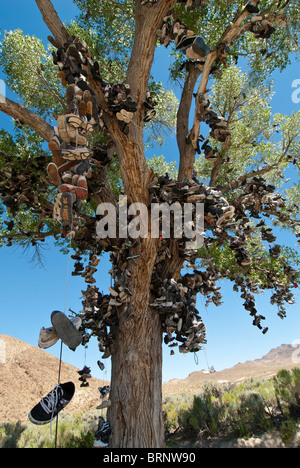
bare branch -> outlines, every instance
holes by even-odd
[[[248,30],[249,26],[245,27],[241,27],[241,25],[247,16],[249,12],[245,9],[237,12],[233,21],[232,24],[227,27],[214,50],[207,55],[204,66],[197,94],[204,94],[206,89],[211,69],[218,56],[218,46],[225,44],[229,44],[240,37],[241,34]],[[193,125],[190,133],[191,139],[191,143],[186,148],[185,154],[182,154],[180,164],[179,179],[190,178],[193,170],[195,156],[200,129],[199,108],[199,102],[197,99]],[[253,0],[249,3],[252,5],[257,5],[258,0]]]
[[[59,18],[57,13],[52,4],[50,0],[36,0],[36,3],[42,15],[44,21],[47,26],[60,46],[63,46],[66,41],[72,40],[72,38],[63,24]]]
[[[161,25],[163,19],[169,12],[176,2],[175,0],[164,0],[148,7],[137,2],[135,20],[135,38],[131,56],[127,72],[127,81],[130,86],[132,94],[138,104],[138,109],[135,116],[136,127],[135,132],[143,133],[138,129],[142,127],[143,119],[143,103],[145,99],[147,89],[154,56],[157,39],[156,31]]]
[[[40,135],[45,141],[49,142],[51,138],[52,134],[52,129],[50,125],[46,121],[36,114],[31,111],[27,109],[23,106],[12,101],[3,96],[0,100],[0,111],[14,118],[19,120],[26,125],[30,127]]]

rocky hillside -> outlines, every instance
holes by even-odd
[[[32,408],[46,395],[53,389],[57,382],[59,365],[59,359],[44,350],[21,341],[12,337],[5,335],[0,335],[0,342],[5,343],[5,359],[0,359],[0,421],[15,421],[28,422],[28,414]],[[61,368],[61,382],[73,381],[76,387],[75,395],[69,404],[66,410],[71,413],[78,413],[87,411],[91,409],[95,409],[100,402],[99,386],[103,386],[109,383],[93,377],[89,379],[89,387],[80,387],[78,369],[73,366],[63,362]]]
[[[41,349],[6,335],[0,335],[0,344],[4,342],[5,346],[5,360],[0,350],[0,421],[15,421],[28,422],[28,414],[32,407],[54,387],[57,382],[59,363],[58,358]],[[294,363],[292,359],[296,349],[290,345],[281,345],[279,348],[273,349],[265,356],[260,359],[237,364],[232,368],[209,374],[205,374],[201,371],[193,372],[185,379],[174,379],[163,384],[163,394],[196,393],[200,391],[203,384],[210,381],[225,382],[236,382],[253,377],[269,377],[282,368],[290,369],[300,365]],[[61,369],[61,382],[73,381],[76,387],[75,395],[66,409],[67,412],[78,414],[95,408],[100,402],[98,387],[110,383],[94,378],[89,379],[89,387],[80,387],[78,369],[73,366],[63,362]]]
[[[268,378],[277,373],[281,369],[291,369],[300,366],[295,361],[295,357],[299,354],[292,345],[283,344],[272,350],[266,355],[259,359],[252,361],[247,361],[243,363],[239,363],[231,368],[208,374],[204,374],[202,370],[191,373],[186,379],[174,379],[164,384],[164,392],[173,394],[188,393],[197,393],[201,388],[204,383],[213,381],[222,382],[236,382],[257,377]]]

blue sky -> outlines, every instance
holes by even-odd
[[[176,352],[175,356],[170,356],[170,348],[164,346],[163,369],[163,382],[175,378],[185,378],[190,373],[212,365],[218,370],[230,367],[240,362],[259,358],[273,348],[285,343],[292,343],[300,338],[299,290],[295,290],[296,294],[296,304],[287,308],[287,319],[281,320],[277,315],[277,308],[270,305],[267,294],[257,296],[257,310],[266,316],[269,332],[264,336],[252,323],[251,318],[242,306],[243,301],[237,293],[232,291],[232,284],[228,282],[221,282],[224,305],[217,307],[211,305],[205,308],[205,299],[199,296],[197,306],[207,328],[207,344],[204,352],[183,355]],[[44,250],[44,268],[36,267],[30,263],[30,255],[25,255],[21,248],[1,248],[0,253],[0,285],[1,291],[0,314],[0,334],[6,334],[37,346],[40,328],[50,326],[50,315],[53,310],[60,310],[68,312],[69,308],[77,312],[81,309],[81,290],[87,288],[83,278],[71,276],[73,260],[68,270],[68,257],[60,254],[53,247],[52,241],[48,241]],[[0,25],[1,31],[20,28],[27,34],[35,35],[47,43],[48,29],[43,23],[38,9],[34,0],[17,0],[13,2],[1,0],[1,9]],[[292,82],[300,77],[299,62],[291,65],[282,73],[275,73],[275,95],[272,101],[273,111],[289,114],[300,109],[300,104],[292,102]],[[96,363],[101,356],[97,348],[97,340],[92,340],[85,351],[82,347],[73,352],[63,346],[63,359],[81,369],[85,363],[90,366],[95,377],[110,379],[110,360],[103,360],[106,369],[101,373]],[[168,83],[168,50],[161,47],[155,59],[153,71],[167,87]],[[106,273],[110,268],[107,256],[102,259],[95,276],[98,288],[106,294],[110,282],[110,276]],[[77,10],[71,0],[54,0],[53,3],[63,21],[70,21],[76,14]],[[178,153],[175,137],[168,140],[164,148],[154,148],[154,154],[164,154],[168,161],[176,160]],[[278,241],[283,238],[290,246],[295,247],[295,238],[287,232],[278,232]],[[0,127],[8,130],[11,126],[9,117],[0,113]],[[59,357],[60,348],[59,343],[48,350],[53,354]],[[0,72],[0,79],[5,77]]]

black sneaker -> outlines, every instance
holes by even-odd
[[[71,400],[75,392],[75,386],[73,382],[66,382],[68,383],[60,384],[56,385],[53,390],[38,403],[31,411],[28,416],[29,420],[33,423],[39,425],[47,424],[53,420],[56,416]]]

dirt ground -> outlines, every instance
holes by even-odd
[[[176,436],[176,435],[170,437],[168,443],[175,448],[192,448],[196,449],[207,448],[257,448],[300,448],[300,432],[298,432],[291,443],[287,444],[283,443],[280,432],[275,431],[271,431],[267,433],[247,439],[239,438],[228,440],[221,438],[205,438],[193,441],[184,440],[184,436],[180,435]]]

